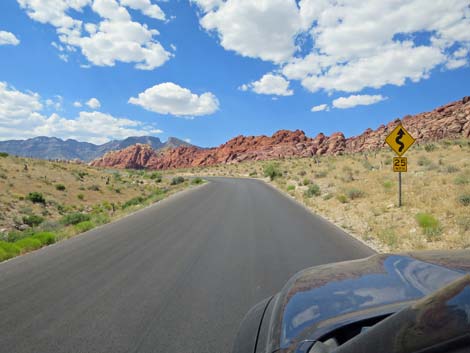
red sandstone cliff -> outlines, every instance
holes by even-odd
[[[317,155],[349,153],[371,150],[383,147],[385,138],[392,129],[401,121],[404,126],[419,142],[437,140],[445,138],[470,138],[470,97],[466,97],[461,100],[446,105],[429,112],[405,117],[381,126],[375,130],[368,129],[359,136],[347,138],[340,132],[327,136],[321,133],[314,138],[307,137],[303,131],[298,130],[294,131],[280,130],[270,137],[266,136],[238,136],[218,147],[207,149],[202,149],[191,146],[182,146],[159,153],[153,150],[148,145],[135,145],[119,151],[110,152],[90,164],[95,166],[119,168],[150,169],[164,169],[192,167],[221,164],[237,163],[248,160],[266,160],[293,157],[308,157]]]

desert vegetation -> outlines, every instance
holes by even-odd
[[[160,200],[189,186],[204,183],[201,178],[188,179],[170,172],[166,173],[147,171],[101,169],[78,164],[21,158],[2,153],[0,157],[0,261],[25,253],[73,236],[114,220]]]
[[[191,169],[185,172],[202,175],[239,176],[262,178],[299,201],[316,213],[323,216],[345,230],[381,251],[401,251],[427,249],[470,248],[470,140],[445,140],[440,142],[426,143],[414,146],[407,152],[408,162],[408,172],[403,174],[403,196],[404,204],[401,208],[397,208],[398,188],[398,175],[392,171],[392,159],[395,155],[387,148],[371,152],[309,158],[284,159],[275,161],[260,161]]]

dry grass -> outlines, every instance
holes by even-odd
[[[319,214],[381,251],[391,251],[423,249],[449,249],[470,248],[470,140],[443,142],[413,146],[408,153],[408,173],[403,173],[403,207],[397,208],[398,173],[393,173],[391,162],[394,155],[387,148],[376,152],[337,156],[326,156],[313,159],[288,159],[272,162],[249,162],[233,165],[222,165],[199,169],[191,169],[186,172],[203,175],[265,177],[264,170],[274,164],[280,174],[271,182],[277,187],[303,203],[314,212]],[[318,185],[320,192],[311,192],[312,185]]]
[[[8,156],[0,156],[0,240],[5,247],[10,248],[5,242],[14,243],[26,238],[34,238],[36,234],[46,231],[53,232],[55,241],[66,238],[121,217],[136,210],[166,197],[191,185],[189,180],[172,185],[174,172],[163,173],[123,170],[108,170],[95,168],[85,165],[53,162]],[[65,217],[75,214],[84,214],[86,219],[76,224],[66,224]],[[0,251],[0,260],[7,258],[4,251]]]

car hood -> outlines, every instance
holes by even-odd
[[[268,334],[269,352],[280,350],[284,352],[294,351],[301,341],[316,339],[338,327],[363,319],[394,313],[406,305],[431,293],[470,272],[470,251],[443,251],[408,253],[396,255],[382,254],[363,259],[319,266],[307,269],[292,277],[279,294],[271,302],[272,309],[269,317],[270,325]]]

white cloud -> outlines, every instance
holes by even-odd
[[[101,105],[100,101],[96,98],[90,98],[86,103],[86,105],[92,109],[98,109],[102,106]]]
[[[166,82],[149,88],[139,94],[137,98],[133,97],[129,99],[129,103],[139,105],[147,110],[161,114],[170,114],[176,116],[195,116],[208,115],[217,111],[219,107],[219,103],[217,99],[212,93],[208,92],[198,95],[194,94],[190,90],[170,82]]]
[[[248,84],[244,84],[238,88],[244,92],[250,89],[256,93],[261,94],[270,95],[285,96],[289,96],[293,95],[293,90],[289,89],[289,82],[281,76],[276,75],[272,74],[265,74],[260,80],[252,82]]]
[[[117,61],[128,63],[135,63],[136,68],[144,70],[151,70],[162,65],[173,56],[154,38],[160,33],[156,30],[151,29],[145,24],[133,21],[126,7],[140,10],[149,17],[164,19],[165,15],[157,5],[151,4],[149,0],[122,0],[120,4],[115,0],[54,0],[17,0],[21,6],[33,20],[46,24],[51,24],[56,28],[59,39],[62,45],[54,45],[59,50],[64,47],[67,52],[72,52],[78,48],[91,64],[99,66],[114,66]],[[89,22],[85,23],[76,16],[88,6],[102,19],[96,23]],[[70,10],[75,10],[74,17],[70,15]],[[61,54],[62,59],[66,58],[65,54]]]
[[[287,79],[300,81],[308,90],[359,92],[367,87],[380,88],[388,84],[401,86],[409,82],[416,82],[428,78],[434,69],[454,69],[469,64],[470,56],[461,54],[470,49],[470,9],[468,0],[366,0],[362,1],[340,0],[261,0],[257,1],[243,0],[192,0],[198,4],[203,12],[200,21],[202,27],[217,34],[223,47],[249,57],[258,58],[278,64],[282,73]]]
[[[199,6],[202,10],[207,12],[212,10],[216,8],[222,4],[224,2],[221,0],[190,0],[190,2],[195,3]]]
[[[352,95],[348,97],[341,97],[334,100],[332,104],[335,108],[342,109],[346,109],[361,105],[371,105],[385,100],[388,98],[381,95]]]
[[[154,4],[151,3],[150,0],[121,0],[121,4],[125,6],[127,6],[135,10],[140,10],[144,14],[155,19],[161,20],[165,20],[165,15],[164,13],[158,5]]]
[[[89,112],[82,112],[74,119],[69,119],[62,117],[55,113],[48,116],[41,113],[43,106],[39,94],[31,92],[22,92],[9,86],[4,82],[0,82],[0,140],[29,138],[37,136],[53,136],[65,139],[69,138],[96,143],[103,143],[113,139],[119,139],[131,136],[138,136],[156,134],[162,131],[146,125],[139,121],[123,118],[115,117],[111,115],[95,111]]]
[[[78,101],[75,101],[73,104],[73,106],[78,108],[82,107],[82,103]]]
[[[19,44],[21,42],[20,41],[13,33],[5,31],[0,31],[0,45],[11,45],[15,46]]]
[[[188,143],[191,143],[191,139],[189,138],[185,138],[184,141]]]
[[[203,28],[209,31],[214,31],[218,34],[221,44],[225,49],[234,51],[244,56],[263,59],[279,63],[288,60],[296,50],[294,40],[295,36],[300,30],[300,18],[295,0],[259,0],[255,1],[249,0],[206,1],[196,0],[200,7],[205,10],[200,22]]]
[[[328,111],[329,109],[328,105],[326,104],[322,104],[320,105],[319,105],[312,107],[311,111],[313,112]]]

